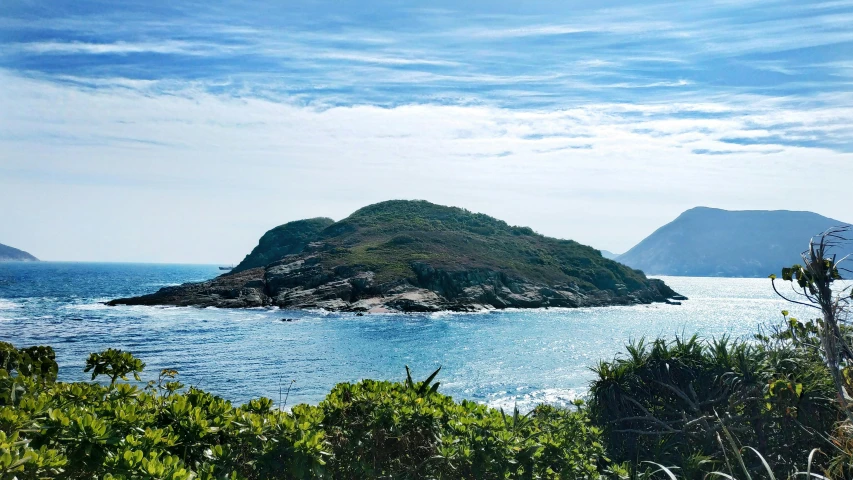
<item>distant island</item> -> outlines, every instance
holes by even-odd
[[[2,244],[0,244],[0,262],[7,261],[39,261],[39,259],[32,255],[27,252]]]
[[[601,255],[605,258],[613,260],[617,259],[620,255],[621,254],[616,254],[607,250],[600,250]]]
[[[709,276],[730,277],[766,277],[772,273],[778,273],[782,267],[801,262],[800,253],[807,248],[809,239],[833,226],[846,225],[846,223],[810,212],[794,211],[732,211],[703,207],[698,207],[686,211],[673,221],[660,228],[624,254],[617,257],[617,261],[652,275]],[[850,246],[845,250],[836,253],[845,254],[853,250]]]
[[[661,280],[649,279],[641,272],[603,257],[598,250],[572,241],[545,237],[526,227],[513,226],[488,216],[425,201],[386,201],[365,207],[339,222],[323,218],[294,221],[272,229],[262,236],[257,247],[233,270],[210,281],[166,287],[153,294],[110,301],[108,305],[167,305],[234,308],[268,306],[297,309],[320,308],[332,311],[389,312],[475,311],[485,309],[600,306],[642,304],[681,298]]]

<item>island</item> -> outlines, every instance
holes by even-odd
[[[407,312],[472,311],[513,308],[576,307],[646,304],[680,297],[660,279],[650,279],[639,271],[603,257],[600,251],[573,241],[545,237],[526,227],[513,226],[486,215],[422,201],[395,200],[367,206],[338,222],[325,218],[294,221],[272,229],[262,236],[257,247],[234,269],[209,281],[162,288],[157,293],[109,301],[109,305],[162,305],[237,308],[274,306],[290,309],[324,309],[330,311],[373,312]]]
[[[0,244],[0,262],[7,261],[39,261],[39,259],[32,255],[27,252],[2,244]]]
[[[620,255],[609,251],[607,250],[601,249],[600,252],[602,256],[608,259],[614,260],[618,258]]]
[[[848,225],[847,223],[807,211],[771,211],[761,210],[733,211],[704,207],[696,207],[684,212],[671,222],[660,228],[615,260],[653,275],[720,277],[748,277],[765,278],[771,274],[778,274],[781,267],[802,263],[801,252],[807,247],[809,239],[832,227]],[[831,252],[841,257],[853,251],[853,243],[848,242]]]

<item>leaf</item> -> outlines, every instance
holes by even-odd
[[[427,389],[430,383],[437,375],[441,369],[441,367],[440,367],[430,375],[422,384],[419,390],[419,394],[423,395],[423,394],[427,393]]]
[[[407,377],[405,385],[409,388],[413,388],[413,382],[410,370],[407,364],[405,367]]]
[[[436,393],[438,388],[440,384],[440,382],[435,382],[437,383],[433,384],[428,393],[429,394],[431,394]]]
[[[440,371],[442,367],[441,366],[435,371],[425,380],[424,381],[425,384],[430,384]]]

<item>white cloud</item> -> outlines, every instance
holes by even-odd
[[[853,107],[831,106],[832,96],[812,105],[758,97],[733,97],[694,103],[653,104],[591,103],[560,110],[512,110],[486,106],[406,105],[388,109],[366,105],[320,109],[284,102],[210,95],[204,88],[186,88],[163,95],[126,86],[93,90],[1,73],[0,186],[4,203],[15,205],[0,224],[0,235],[8,242],[36,251],[48,259],[234,262],[250,249],[264,230],[289,220],[320,215],[339,218],[366,204],[391,198],[421,198],[481,211],[550,235],[576,239],[601,248],[622,251],[685,209],[699,204],[723,207],[811,209],[850,222],[845,208],[814,197],[812,185],[801,176],[811,168],[829,168],[840,178],[853,174],[853,155],[825,149],[778,145],[737,145],[724,139],[811,134],[840,135],[853,121]],[[835,105],[852,105],[845,98]]]
[[[482,38],[513,38],[537,36],[563,35],[592,32],[596,30],[570,25],[528,25],[530,26],[499,28],[481,28],[464,30],[460,32],[463,35]]]
[[[411,58],[350,52],[326,52],[318,55],[317,57],[326,59],[343,60],[366,63],[393,65],[421,65],[444,66],[456,66],[460,65],[458,62],[419,58]]]
[[[35,42],[11,44],[9,48],[25,52],[40,54],[87,54],[91,55],[147,53],[197,55],[223,54],[223,46],[215,44],[167,40],[159,42],[129,42],[99,43],[77,42],[59,42],[55,41],[43,42]]]

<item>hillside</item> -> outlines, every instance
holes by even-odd
[[[231,273],[235,273],[253,268],[265,266],[288,255],[300,253],[308,243],[317,238],[321,231],[335,223],[331,218],[314,218],[291,222],[272,229],[265,233],[261,238],[258,245],[245,257],[243,261],[234,268]]]
[[[38,259],[29,253],[6,245],[0,244],[0,261],[38,261]]]
[[[388,201],[363,208],[337,223],[324,218],[287,223],[266,233],[253,251],[235,270],[210,281],[167,288],[143,297],[114,300],[110,304],[152,304],[236,307],[267,306],[359,311],[427,311],[496,308],[569,307],[648,303],[676,296],[662,281],[647,279],[643,274],[601,256],[599,251],[570,240],[560,240],[539,235],[526,227],[515,227],[488,216],[422,201]]]
[[[807,248],[809,238],[831,227],[846,224],[840,221],[809,212],[787,211],[732,211],[703,207],[698,207],[686,211],[673,221],[663,226],[623,255],[618,257],[618,261],[653,275],[713,276],[738,277],[765,277],[795,263],[801,263],[800,253]]]

